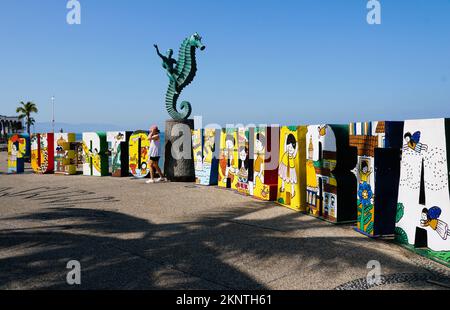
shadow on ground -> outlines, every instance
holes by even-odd
[[[272,283],[302,271],[318,275],[323,274],[325,279],[340,278],[346,267],[360,263],[364,266],[370,260],[375,258],[389,265],[404,264],[378,250],[372,240],[358,237],[320,236],[302,237],[301,232],[323,225],[329,228],[330,224],[308,218],[299,222],[303,215],[292,213],[269,219],[239,220],[251,214],[274,206],[257,201],[247,208],[233,208],[225,212],[213,212],[191,221],[181,221],[177,223],[157,224],[122,213],[84,208],[51,208],[20,216],[1,219],[7,223],[39,223],[39,228],[21,228],[17,225],[0,231],[0,289],[30,288],[45,289],[71,289],[66,283],[67,262],[75,259],[82,263],[82,285],[76,289],[265,289]],[[308,281],[322,281],[320,276]],[[294,230],[301,234],[289,234]]]

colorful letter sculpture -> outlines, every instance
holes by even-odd
[[[203,173],[203,134],[204,130],[202,129],[193,129],[195,130],[191,130],[192,136],[192,146],[194,162],[194,167],[196,179],[196,184],[200,184],[200,179]]]
[[[41,173],[40,168],[40,149],[39,151],[40,145],[40,134],[32,134],[30,139],[31,147],[31,167],[35,173]]]
[[[55,174],[74,175],[77,173],[77,156],[76,135],[73,133],[54,133],[54,148]]]
[[[227,128],[221,130],[220,145],[219,174],[218,186],[224,188],[232,189],[237,190],[238,176],[237,178],[238,166],[238,144],[237,129],[233,128]]]
[[[279,150],[278,187],[277,202],[282,205],[298,211],[306,211],[306,185],[305,158],[306,142],[305,138],[306,130],[306,126],[289,126],[287,127],[281,127],[280,131]]]
[[[251,136],[249,129],[243,128],[238,128],[238,163],[237,176],[238,180],[237,185],[237,190],[240,194],[247,195],[253,194],[253,189],[249,185],[253,185],[253,159],[250,159],[250,145],[253,145],[253,133]]]
[[[132,175],[136,178],[144,178],[148,176],[150,171],[148,166],[149,158],[149,153],[150,141],[148,137],[149,132],[145,131],[135,131],[131,136],[129,142],[129,169]]]
[[[355,167],[357,158],[356,153],[356,148],[349,148],[349,130],[348,125],[310,125],[306,134],[307,144],[306,148],[307,154],[306,172],[307,176],[307,212],[311,215],[334,223],[355,221],[357,217],[356,202],[356,180],[355,175],[350,171]]]
[[[450,133],[450,119],[431,119],[427,120],[415,120],[405,121],[404,128],[404,141],[401,165],[396,231],[396,239],[402,243],[412,245],[427,256],[450,263],[450,206],[449,183]]]
[[[397,207],[398,186],[400,173],[400,162],[403,132],[403,122],[397,122],[381,121],[379,122],[351,123],[349,126],[350,136],[350,145],[357,148],[358,159],[355,173],[358,181],[357,204],[357,225],[356,230],[371,237],[376,237],[390,235],[394,235],[395,231],[395,218]]]
[[[192,130],[192,140],[194,161],[196,180],[197,184],[209,186],[210,185],[218,185],[218,160],[219,156],[217,151],[220,140],[220,131],[213,128],[202,129]]]
[[[52,173],[54,170],[54,133],[48,133],[46,134],[33,134],[31,138],[31,166],[35,173],[42,174]]]
[[[24,134],[12,134],[8,136],[8,170],[7,170],[9,174],[19,174],[24,172],[25,157],[26,157],[29,141],[28,135]]]
[[[88,176],[107,176],[109,171],[108,168],[108,157],[107,153],[108,147],[106,133],[102,132],[91,132],[89,133],[83,133],[83,139],[82,143],[83,151],[83,175]]]
[[[250,130],[250,134],[253,135],[253,148],[251,148],[251,153],[253,153],[253,181],[251,186],[253,190],[253,196],[258,199],[269,201],[273,201],[277,199],[278,185],[278,173],[280,128],[278,127],[258,127]]]
[[[129,148],[128,143],[132,132],[126,131],[119,132],[108,132],[107,135],[108,148],[110,173],[114,177],[127,177],[129,174]]]

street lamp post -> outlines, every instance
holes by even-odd
[[[55,123],[55,110],[54,105],[55,97],[53,96],[51,97],[52,105],[52,130],[53,134],[55,131],[55,127],[54,129]]]

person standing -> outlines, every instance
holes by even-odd
[[[160,154],[161,154],[160,147],[161,149],[160,142],[160,131],[157,126],[151,126],[149,136],[150,144],[149,153],[150,159],[149,163],[150,173],[150,180],[146,181],[147,184],[164,181],[167,181],[162,172],[159,166]],[[155,181],[154,176],[154,168],[160,177]]]

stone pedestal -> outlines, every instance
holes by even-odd
[[[186,120],[167,120],[165,124],[165,152],[164,173],[169,180],[175,182],[195,182],[195,174],[192,147],[192,135],[191,130],[194,129],[194,120],[190,119]]]

